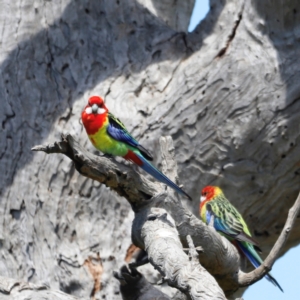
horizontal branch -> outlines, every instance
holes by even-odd
[[[239,272],[238,276],[239,286],[248,286],[256,282],[266,275],[272,268],[274,263],[279,256],[282,249],[287,240],[293,226],[300,211],[300,192],[294,204],[290,210],[289,209],[288,217],[286,221],[285,225],[280,235],[268,256],[264,261],[261,266],[251,272],[247,273]]]
[[[48,154],[59,153],[66,155],[68,157],[74,162],[76,170],[82,175],[104,184],[108,187],[127,199],[134,209],[138,209],[138,207],[148,204],[149,200],[162,189],[161,185],[156,182],[152,182],[145,177],[123,163],[120,163],[113,159],[108,158],[104,156],[97,156],[85,150],[70,134],[61,135],[61,140],[52,144],[35,146],[30,150],[35,151],[42,151]]]
[[[135,212],[135,217],[132,228],[132,240],[135,245],[145,250],[144,239],[141,234],[143,225],[151,207],[159,207],[166,210],[172,216],[175,221],[180,240],[183,245],[187,246],[186,238],[187,234],[191,236],[196,247],[203,247],[203,253],[200,253],[200,259],[204,268],[218,278],[218,282],[227,295],[238,288],[236,275],[239,271],[239,255],[235,247],[227,240],[219,235],[212,227],[207,226],[200,220],[193,215],[190,211],[183,207],[180,201],[179,195],[168,187],[166,192],[162,192],[162,185],[156,182],[152,182],[129,167],[112,159],[106,157],[93,155],[85,150],[70,134],[62,135],[61,141],[45,146],[37,146],[32,148],[33,151],[43,151],[46,153],[61,153],[67,156],[73,161],[78,172],[85,176],[98,181],[104,184],[128,200]],[[175,153],[173,143],[171,137],[163,137],[160,138],[163,168],[163,172],[171,179],[176,181],[177,173],[177,165],[175,159]]]

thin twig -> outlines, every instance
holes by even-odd
[[[191,261],[197,263],[199,262],[199,257],[197,256],[199,256],[197,252],[192,239],[190,235],[187,235],[187,241],[189,248],[189,256]]]
[[[258,281],[264,276],[271,270],[274,263],[279,256],[282,249],[287,240],[291,230],[299,213],[300,209],[300,192],[294,204],[290,210],[289,209],[288,217],[286,221],[285,225],[280,235],[268,256],[267,257],[260,267],[257,268],[251,272],[247,273],[239,272],[238,277],[238,281],[240,286],[247,286],[252,284]]]

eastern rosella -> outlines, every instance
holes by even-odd
[[[255,268],[257,268],[261,265],[262,261],[256,250],[261,252],[256,241],[252,237],[250,232],[242,216],[237,210],[229,201],[225,196],[220,188],[215,186],[205,186],[201,192],[200,205],[200,215],[203,222],[214,227],[220,234],[224,236],[234,244],[240,252],[246,256]],[[269,272],[265,277],[265,278],[271,282],[283,292],[281,287],[276,280]]]
[[[189,195],[152,165],[149,161],[153,160],[151,154],[136,140],[129,133],[122,122],[109,112],[102,98],[97,96],[93,96],[89,98],[88,103],[82,112],[82,121],[90,140],[95,147],[103,153],[115,156],[120,156],[129,161],[133,162],[156,179],[172,188],[177,192],[184,195],[188,198],[191,199]]]

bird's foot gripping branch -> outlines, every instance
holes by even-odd
[[[240,271],[240,259],[236,248],[226,239],[222,237],[211,227],[206,225],[188,210],[182,206],[178,195],[171,189],[164,190],[160,183],[152,182],[129,167],[112,159],[94,155],[88,152],[70,135],[63,135],[60,141],[44,146],[35,146],[32,151],[43,151],[49,154],[54,153],[60,153],[66,155],[73,161],[78,172],[84,176],[101,182],[125,198],[130,203],[135,215],[132,227],[132,239],[135,245],[146,250],[150,262],[161,274],[169,284],[184,293],[188,299],[205,299],[225,299],[225,295],[230,296],[241,286],[247,286],[257,281],[269,272],[289,234],[300,208],[300,195],[291,210],[285,227],[274,247],[262,266],[247,274]],[[171,137],[162,137],[160,141],[163,161],[163,171],[170,179],[175,181],[177,174],[177,165],[174,158],[174,149]],[[194,250],[194,245],[203,249],[199,256]],[[189,256],[185,253],[183,247],[190,247]]]

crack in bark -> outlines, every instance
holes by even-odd
[[[172,81],[174,77],[174,75],[181,64],[181,63],[183,60],[182,58],[174,68],[172,71],[171,77],[170,78],[166,84],[163,88],[162,90],[158,89],[158,92],[162,93],[166,92],[165,91],[168,87]]]
[[[188,46],[188,36],[185,32],[182,36],[183,41],[187,50],[187,56],[191,55],[193,53],[193,49],[192,48]]]
[[[14,111],[12,109],[12,113],[11,115],[7,114],[6,113],[5,118],[2,122],[2,129],[4,130],[6,128],[6,124],[9,120],[14,118],[16,116]]]
[[[238,15],[238,19],[235,22],[231,33],[228,37],[225,47],[222,48],[218,53],[215,58],[219,58],[223,57],[228,49],[236,34],[236,32],[240,23],[242,19],[242,16],[245,3],[243,3],[241,10]]]
[[[147,84],[145,84],[145,80],[146,82],[145,77],[140,84],[136,89],[134,92],[135,96],[138,97],[139,97],[140,94],[142,90],[146,85],[147,87]]]

